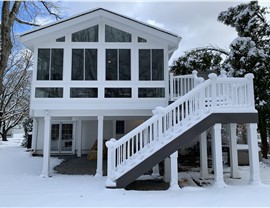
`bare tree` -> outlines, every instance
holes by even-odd
[[[8,131],[14,127],[28,114],[29,110],[30,86],[30,75],[31,75],[29,71],[27,71],[32,65],[32,53],[26,50],[19,51],[20,54],[14,56],[13,52],[9,57],[9,61],[7,67],[6,73],[4,73],[4,77],[2,85],[1,103],[0,103],[2,111],[2,116],[0,124],[0,134],[3,141],[7,141],[7,135]]]
[[[19,25],[38,26],[37,22],[38,18],[44,18],[52,16],[59,20],[59,7],[57,2],[37,1],[2,1],[1,25],[0,44],[1,42],[0,53],[0,134],[3,140],[6,140],[6,134],[9,129],[17,125],[23,118],[28,111],[29,107],[29,74],[27,71],[32,65],[31,53],[26,50],[21,48],[14,37],[15,30]]]

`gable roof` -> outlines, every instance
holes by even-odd
[[[89,18],[102,17],[107,17],[112,18],[117,21],[122,21],[127,22],[127,25],[131,25],[141,27],[146,30],[150,31],[158,36],[161,36],[175,46],[170,48],[177,48],[180,41],[181,37],[176,34],[167,31],[162,29],[140,21],[102,8],[98,8],[91,10],[75,15],[68,18],[64,19],[42,26],[35,28],[20,34],[18,36],[21,42],[29,48],[31,49],[33,45],[33,40],[48,33],[62,29],[77,24],[81,21],[85,21]]]

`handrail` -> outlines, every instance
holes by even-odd
[[[194,71],[193,69],[192,74],[184,75],[175,75],[172,73],[170,73],[170,100],[173,101],[177,100],[179,97],[183,96],[199,84],[203,82],[204,80],[201,76],[200,79],[197,75],[198,73],[195,69]]]
[[[165,108],[157,107],[153,112],[154,115],[146,121],[118,140],[112,139],[106,142],[106,146],[108,147],[108,169],[106,186],[115,186],[115,180],[122,176],[126,172],[131,169],[173,139],[177,138],[179,134],[191,127],[201,118],[215,112],[235,112],[244,111],[246,112],[255,111],[254,102],[253,80],[254,76],[252,74],[248,74],[243,78],[228,78],[224,76],[217,77],[217,75],[213,73],[209,75],[209,79],[196,86],[188,93],[184,95],[174,102]]]

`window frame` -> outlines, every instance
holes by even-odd
[[[64,52],[64,48],[38,48],[37,58],[37,62],[36,67],[37,65],[36,72],[36,80],[39,81],[63,81],[64,73]],[[62,64],[61,79],[52,79],[52,66],[53,62],[52,58],[53,50],[61,50],[62,52]],[[48,66],[49,64],[48,71],[48,79],[40,79],[39,76],[39,71],[43,71],[41,70],[39,70],[39,52],[42,50],[49,50],[49,61]]]
[[[158,49],[154,48],[150,49],[143,48],[139,48],[138,51],[138,80],[141,81],[165,81],[165,78],[164,74],[165,70],[164,63],[164,49]],[[154,72],[153,67],[153,52],[154,50],[158,51],[158,50],[162,51],[162,71],[163,71],[161,79],[153,79],[154,75],[158,72]],[[140,60],[141,62],[140,55],[140,51],[149,51],[149,61],[148,59],[149,64],[149,68],[147,73],[151,74],[150,75],[150,79],[142,79],[141,76],[141,71]]]
[[[71,53],[71,81],[97,81],[98,79],[98,48],[72,48]],[[73,51],[76,50],[82,50],[83,52],[83,62],[82,77],[83,75],[82,79],[73,79]],[[93,50],[97,53],[94,55],[96,55],[96,59],[95,61],[96,65],[95,72],[95,79],[86,79],[87,75],[86,77],[86,50]]]
[[[105,80],[108,81],[131,81],[131,63],[132,59],[131,52],[131,48],[105,48]],[[121,68],[122,68],[120,64],[121,57],[120,56],[120,51],[122,50],[127,50],[129,53],[129,68],[128,79],[120,79],[120,70],[122,73]],[[109,76],[107,75],[110,75],[108,71],[108,65],[109,59],[108,61],[107,51],[109,51],[110,50],[116,50],[116,79],[108,79]]]

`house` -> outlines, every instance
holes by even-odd
[[[217,183],[223,183],[221,139],[221,124],[227,124],[231,134],[232,177],[237,177],[236,123],[247,123],[248,129],[249,152],[251,164],[251,181],[259,182],[259,172],[256,135],[257,121],[257,113],[254,107],[253,86],[252,75],[248,74],[243,78],[227,78],[224,72],[218,77],[214,74],[210,74],[207,82],[197,76],[195,71],[192,75],[176,76],[168,73],[168,61],[173,53],[177,49],[181,38],[175,34],[102,8],[93,10],[34,29],[24,33],[19,36],[21,42],[35,54],[32,80],[30,113],[34,119],[32,148],[38,154],[43,154],[43,166],[42,175],[46,178],[49,174],[50,154],[75,154],[79,157],[83,154],[87,154],[96,140],[98,144],[96,176],[102,175],[103,159],[103,145],[105,141],[108,149],[108,166],[107,187],[123,187],[153,167],[153,174],[158,174],[158,162],[165,160],[166,172],[166,180],[171,181],[171,186],[175,187],[177,183],[177,151],[187,142],[199,136],[201,145],[201,170],[203,178],[208,176],[206,137],[206,130],[212,129],[212,151],[214,163],[215,179]]]

